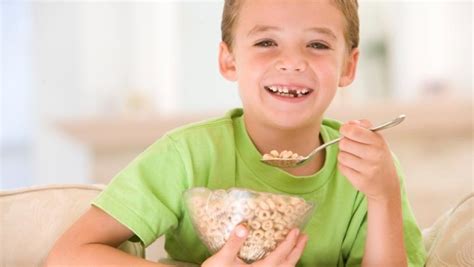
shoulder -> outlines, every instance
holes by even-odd
[[[234,137],[235,139],[234,121],[238,118],[242,116],[242,109],[234,109],[227,112],[225,115],[185,125],[174,129],[166,133],[148,148],[147,150],[153,154],[162,153],[177,153],[183,155],[188,154],[192,151],[199,153],[209,153],[212,151],[221,151],[223,149],[231,149],[235,142]]]
[[[202,151],[211,150],[210,146],[217,146],[220,144],[233,144],[233,121],[236,116],[241,116],[242,113],[240,109],[234,109],[229,111],[223,116],[188,124],[174,129],[167,132],[152,143],[131,162],[134,163],[146,163],[155,164],[161,159],[166,158],[167,160],[174,155],[179,158],[184,153],[189,153],[189,151]]]
[[[224,116],[205,120],[185,125],[174,129],[166,133],[158,139],[136,158],[139,160],[150,159],[155,162],[161,158],[172,155],[189,154],[190,151],[205,153],[211,151],[217,151],[212,147],[218,147],[220,151],[225,148],[227,149],[234,144],[234,120],[243,114],[241,109],[234,109],[227,112]]]

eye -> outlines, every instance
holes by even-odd
[[[329,49],[329,46],[326,45],[320,42],[313,42],[309,44],[306,46],[314,49],[323,50]]]
[[[255,44],[255,46],[264,47],[270,47],[277,46],[277,45],[274,41],[270,40],[265,40],[261,41]]]

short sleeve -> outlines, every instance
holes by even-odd
[[[405,187],[405,181],[403,172],[397,159],[395,157],[394,161],[400,178],[400,180],[402,203],[403,229],[404,227],[404,242],[407,253],[408,261],[408,265],[415,267],[424,266],[426,258],[426,253],[424,245],[423,240],[422,234],[418,225],[410,204],[408,199]]]
[[[184,164],[174,143],[170,138],[164,136],[141,154],[114,178],[102,193],[91,203],[101,209],[127,227],[147,246],[170,229],[176,227],[179,219],[182,214],[182,204],[181,197],[186,187],[186,177]]]
[[[424,266],[426,255],[421,232],[417,224],[406,194],[404,175],[402,171],[399,163],[394,155],[394,161],[400,181],[401,194],[404,237],[404,243],[407,254],[408,266],[418,267],[420,266]],[[366,238],[367,234],[367,204],[365,196],[364,200],[359,202],[361,203],[355,211],[347,234],[343,244],[343,255],[345,266],[360,266],[363,258]]]

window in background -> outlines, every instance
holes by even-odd
[[[31,50],[29,46],[31,42],[31,20],[30,7],[27,3],[19,1],[8,1],[2,3],[1,14],[1,72],[0,76],[1,82],[1,130],[0,180],[0,189],[20,187],[30,185],[32,178],[32,141],[35,128],[32,116],[32,93]]]
[[[177,47],[178,71],[175,75],[180,93],[179,94],[179,108],[184,111],[224,111],[234,107],[241,106],[236,83],[230,82],[223,78],[219,72],[218,63],[218,51],[221,38],[220,25],[223,2],[209,1],[186,2],[182,1],[178,5],[178,22]]]
[[[369,100],[382,100],[412,102],[429,97],[444,96],[448,95],[458,97],[472,96],[472,1],[360,1],[359,9],[360,17],[360,55],[356,78],[348,90],[341,90],[340,94],[346,101],[363,103]]]

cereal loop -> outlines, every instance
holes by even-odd
[[[269,211],[267,210],[259,210],[257,213],[257,215],[258,219],[262,220],[266,220],[269,219],[271,215]]]
[[[253,238],[260,239],[264,237],[264,231],[260,230],[255,230],[252,235]]]
[[[285,229],[285,224],[283,223],[276,223],[275,226],[276,231],[277,230],[281,230]]]
[[[276,232],[272,229],[269,229],[267,230],[266,230],[264,235],[266,239],[272,239],[273,241],[275,233]]]
[[[258,205],[259,205],[260,208],[264,210],[268,210],[270,209],[269,205],[264,202],[266,201],[260,201]]]
[[[261,223],[255,220],[252,220],[249,224],[251,228],[256,230],[260,229],[261,225]]]
[[[266,204],[268,205],[271,210],[274,210],[276,206],[276,205],[272,199],[271,198],[267,198],[266,200]]]
[[[270,220],[266,220],[268,221],[264,221],[262,224],[262,229],[265,230],[269,230],[273,228],[273,222]]]

